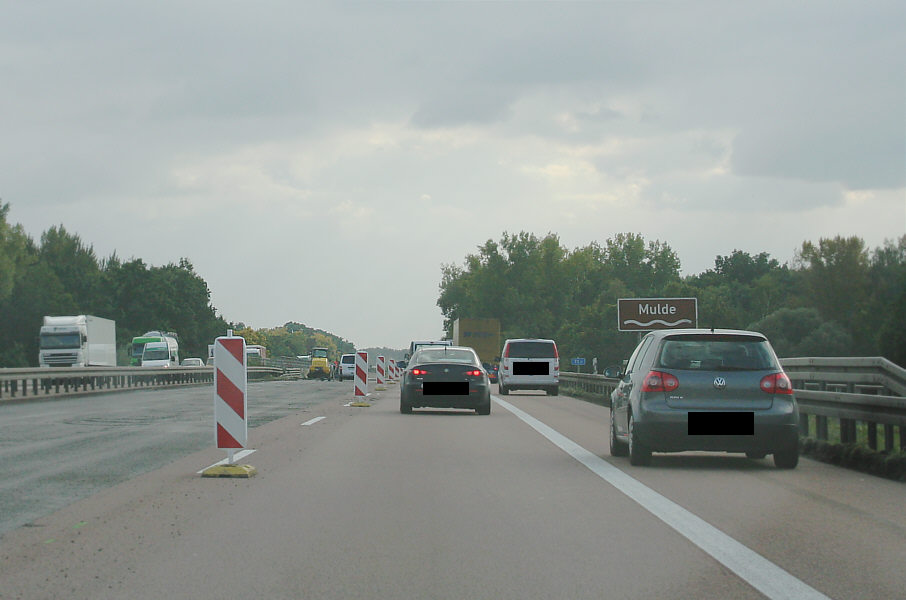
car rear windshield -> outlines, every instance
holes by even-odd
[[[355,356],[353,355],[345,355],[341,357],[341,362],[344,364],[354,364],[355,362]]]
[[[524,342],[510,342],[509,347],[508,357],[513,358],[556,358],[554,346],[553,342],[546,342],[526,341]]]
[[[659,350],[657,366],[668,369],[693,370],[767,370],[780,369],[766,340],[757,336],[723,335],[704,334],[706,335],[690,335],[672,336],[665,339]]]
[[[448,349],[444,347],[438,347],[437,349],[431,348],[424,348],[416,353],[414,363],[419,364],[429,363],[448,362],[471,364],[478,365],[474,352],[463,349]]]

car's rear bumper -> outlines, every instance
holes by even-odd
[[[468,395],[424,395],[419,384],[414,385],[405,385],[401,390],[401,401],[411,407],[416,408],[424,407],[441,408],[454,408],[475,409],[487,405],[490,400],[490,388],[479,386],[470,390]]]
[[[511,390],[517,390],[521,389],[528,390],[544,390],[559,386],[559,376],[551,376],[547,375],[539,376],[524,375],[516,376],[498,376],[498,382]]]
[[[771,409],[751,411],[753,415],[753,433],[749,435],[735,433],[735,421],[727,419],[727,434],[721,434],[720,416],[712,420],[711,434],[703,435],[690,435],[689,412],[697,412],[692,410],[640,410],[633,426],[639,441],[653,451],[662,452],[674,452],[695,450],[712,451],[745,452],[750,451],[771,453],[780,448],[785,448],[798,443],[799,432],[798,411],[795,406],[784,403]]]

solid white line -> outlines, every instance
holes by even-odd
[[[325,416],[321,416],[312,419],[306,422],[301,424],[303,426],[309,426],[314,424],[322,420],[326,419],[326,417]]]
[[[234,462],[239,460],[247,456],[256,451],[255,449],[244,449],[234,454],[233,458]],[[213,464],[208,467],[197,472],[197,474],[202,474],[206,470],[213,467],[222,465],[227,463],[228,459],[226,458]]]
[[[600,477],[654,515],[732,571],[771,600],[830,600],[830,598],[809,586],[786,571],[682,507],[656,492],[603,459],[588,451],[550,427],[509,403],[495,396],[495,402],[516,416]]]

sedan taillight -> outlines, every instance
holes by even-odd
[[[465,375],[472,377],[479,377],[483,374],[481,370],[472,370],[470,371],[465,372]]]
[[[673,375],[668,373],[652,370],[646,376],[643,383],[642,392],[670,392],[676,390],[679,386],[679,380]]]
[[[760,383],[761,390],[770,394],[782,394],[791,395],[793,392],[791,381],[785,373],[781,372],[763,377]]]
[[[429,372],[428,371],[423,369],[414,368],[411,372],[413,376],[418,376],[425,375]]]

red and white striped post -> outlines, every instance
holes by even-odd
[[[367,395],[368,360],[368,353],[364,351],[360,351],[356,353],[355,368],[355,400],[364,399]]]
[[[389,359],[389,377],[391,382],[397,382],[397,372],[396,361],[393,359]]]
[[[228,455],[228,463],[233,464],[233,455],[236,448],[245,448],[248,439],[247,416],[247,364],[244,338],[232,335],[231,329],[227,336],[216,338],[213,351],[215,374],[215,397],[214,401],[215,433],[217,448],[226,450]]]
[[[378,386],[385,385],[385,357],[381,355],[377,356],[376,371],[376,382]]]

